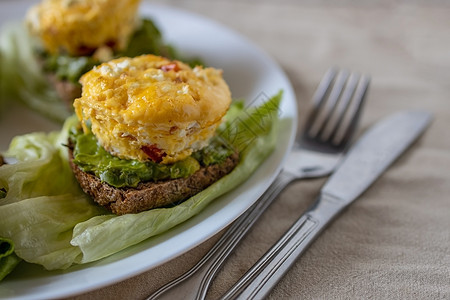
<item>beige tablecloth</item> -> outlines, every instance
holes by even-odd
[[[397,111],[412,108],[432,111],[435,116],[434,122],[423,137],[322,234],[270,294],[271,299],[319,299],[344,298],[401,299],[422,298],[439,299],[450,298],[450,5],[443,1],[344,1],[335,5],[328,1],[266,0],[252,1],[194,0],[174,1],[151,1],[170,5],[208,16],[238,31],[267,51],[284,69],[293,84],[298,99],[300,119],[304,117],[308,103],[320,78],[329,66],[334,65],[369,73],[372,77],[370,93],[361,124],[361,131],[383,117]],[[230,287],[275,242],[314,199],[325,179],[295,182],[286,189],[234,252],[212,285],[208,298],[216,299]],[[207,242],[178,258],[143,274],[108,287],[78,296],[73,299],[141,299],[171,279],[185,272],[200,259],[219,237],[218,235]]]

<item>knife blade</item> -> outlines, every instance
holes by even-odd
[[[345,208],[360,196],[424,131],[432,119],[432,113],[421,111],[409,111],[398,113],[380,121],[365,133],[350,150],[338,168],[322,188],[316,201],[293,225],[277,243],[220,299],[261,299],[267,296],[273,288],[300,256],[329,223]]]

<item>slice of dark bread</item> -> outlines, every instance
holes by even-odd
[[[83,191],[92,197],[94,201],[103,206],[115,214],[120,215],[131,213],[136,213],[155,208],[167,206],[185,200],[201,191],[232,171],[239,161],[239,156],[236,152],[230,156],[222,164],[214,164],[200,169],[189,177],[167,180],[156,182],[147,182],[141,183],[135,188],[117,188],[109,185],[98,178],[94,175],[83,171],[73,162],[73,153],[69,147],[69,159],[70,165]]]

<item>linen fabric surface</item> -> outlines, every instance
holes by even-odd
[[[298,101],[300,121],[305,119],[313,92],[324,73],[331,65],[371,74],[372,81],[364,113],[361,120],[359,134],[382,118],[399,111],[409,109],[421,109],[433,112],[434,121],[422,137],[373,184],[365,193],[325,230],[274,289],[268,299],[412,299],[450,299],[450,51],[450,5],[443,1],[341,1],[337,2],[284,0],[278,1],[160,0],[151,2],[180,8],[209,17],[241,33],[269,53],[285,70],[294,87]],[[326,178],[294,182],[284,191],[232,254],[214,281],[208,294],[208,299],[216,299],[230,288],[281,236],[315,199]],[[119,283],[75,297],[70,299],[142,299],[172,279],[182,274],[195,264],[217,240],[222,232],[196,248],[177,258],[147,272]]]

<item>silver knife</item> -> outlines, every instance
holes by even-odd
[[[425,129],[432,119],[431,113],[420,111],[409,111],[398,113],[379,122],[360,138],[358,142],[352,147],[336,171],[322,188],[316,201],[294,224],[276,244],[220,299],[262,299],[266,296],[312,242],[331,221],[345,208],[360,196],[420,135]]]

